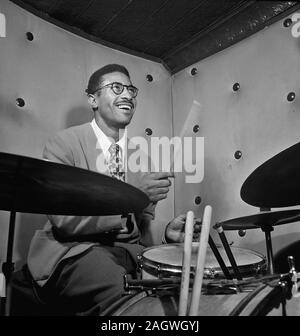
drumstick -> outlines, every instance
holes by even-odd
[[[230,248],[230,246],[228,242],[222,226],[220,223],[216,223],[214,226],[214,227],[217,231],[219,235],[224,247],[229,260],[232,266],[234,273],[234,274],[238,280],[242,280],[242,277],[240,273],[237,265],[232,252]]]
[[[209,245],[215,256],[223,272],[224,276],[228,279],[232,279],[232,277],[223,259],[222,258],[221,254],[219,253],[218,249],[213,240],[211,236],[212,235],[209,235],[209,239],[208,241]]]
[[[217,260],[223,272],[224,276],[228,279],[232,279],[232,277],[220,253],[219,252],[217,247],[211,235],[209,235],[208,242],[209,245]],[[202,218],[196,218],[195,220],[196,224],[197,222],[202,223]]]
[[[191,125],[197,124],[197,120],[199,119],[199,115],[201,115],[202,105],[196,100],[194,100],[190,110],[188,113],[183,126],[178,136],[174,137],[174,139],[178,138],[182,139],[186,136],[188,136],[191,131],[192,127]],[[181,162],[183,162],[182,155],[183,155],[182,150],[181,142],[179,143],[178,144],[175,140],[174,146],[171,146],[170,155],[170,171],[173,173],[182,171]],[[178,167],[175,165],[178,163]]]
[[[195,276],[192,293],[191,303],[190,307],[189,316],[196,316],[198,313],[202,284],[205,263],[208,240],[210,229],[211,217],[212,209],[209,205],[205,207],[204,211],[202,228],[201,232],[200,241],[198,252],[196,270]]]
[[[187,312],[188,298],[189,291],[190,271],[191,262],[192,246],[193,233],[194,219],[194,215],[193,211],[188,211],[187,213],[185,225],[185,236],[184,240],[183,261],[180,292],[179,302],[178,315],[181,316],[186,316]]]

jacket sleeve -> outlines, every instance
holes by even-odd
[[[56,229],[57,232],[63,237],[70,237],[82,235],[82,236],[103,233],[122,228],[122,222],[126,219],[121,219],[121,215],[103,216],[73,216],[51,215],[47,215],[51,223]],[[74,158],[74,154],[70,145],[68,145],[64,138],[60,135],[57,135],[47,142],[43,154],[43,158],[51,161],[68,165],[75,166]]]

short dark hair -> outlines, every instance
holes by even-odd
[[[123,65],[115,64],[109,64],[94,72],[90,77],[88,82],[88,86],[86,90],[84,91],[88,94],[93,94],[97,89],[98,88],[102,78],[105,74],[116,72],[120,72],[126,75],[130,80],[130,76],[128,71]]]

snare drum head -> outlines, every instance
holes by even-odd
[[[145,250],[142,255],[142,267],[151,273],[151,268],[156,273],[162,272],[177,275],[180,273],[182,268],[183,252],[184,244],[166,244],[163,245],[152,247]],[[231,247],[231,250],[237,264],[241,273],[245,275],[255,275],[266,268],[266,261],[264,257],[257,252],[251,250],[238,247]],[[216,277],[223,276],[223,273],[215,256],[211,249],[208,246],[206,254],[204,277]],[[198,251],[199,243],[193,243],[192,249],[191,266],[192,273],[193,271],[194,273],[197,262]],[[231,265],[224,248],[218,246],[218,250],[221,256],[229,270],[232,271]]]

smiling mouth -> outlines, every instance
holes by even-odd
[[[133,104],[129,103],[120,103],[115,105],[120,109],[124,110],[125,111],[129,111],[133,109],[134,108]]]

